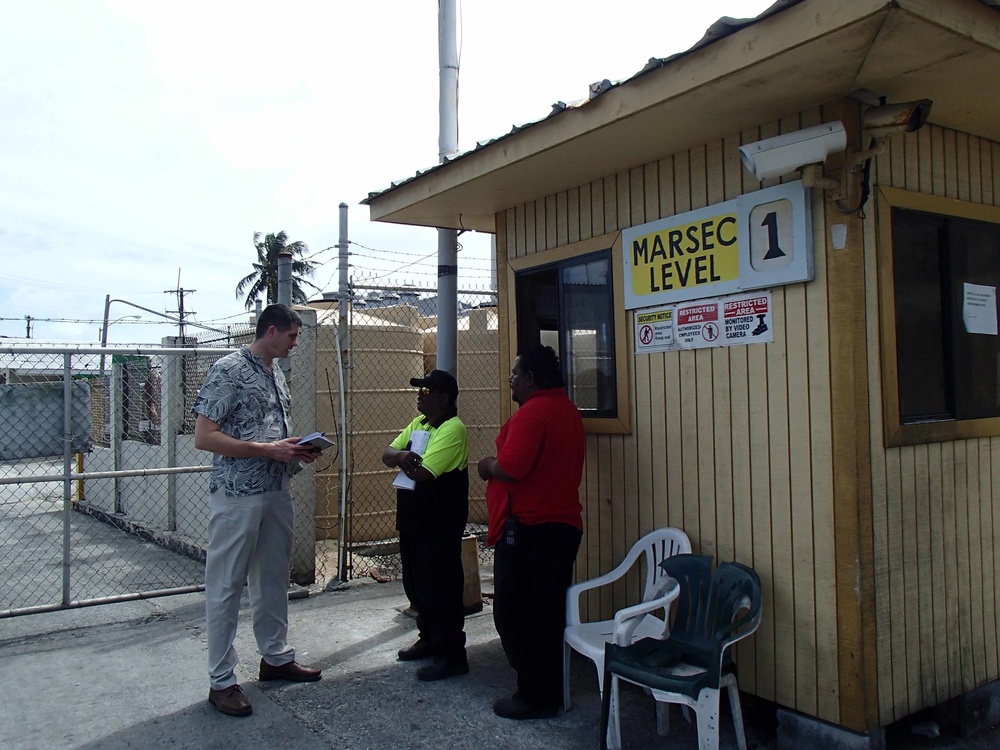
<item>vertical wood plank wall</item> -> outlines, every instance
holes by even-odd
[[[815,280],[773,289],[774,343],[692,351],[634,355],[633,312],[626,315],[630,380],[633,431],[626,435],[588,434],[583,493],[585,535],[577,567],[577,579],[591,578],[611,569],[640,535],[665,524],[686,530],[697,552],[752,565],[761,577],[764,599],[763,621],[756,635],[738,645],[741,689],[837,724],[841,717],[832,459],[829,296],[822,205],[814,199]],[[496,217],[500,300],[508,299],[504,259],[518,258],[729,199],[759,186],[740,166],[738,145],[824,122],[820,108],[720,140],[502,212]],[[637,581],[630,581],[587,604],[590,616],[607,615],[639,596]],[[510,348],[515,347],[509,312],[505,311]],[[511,352],[501,352],[501,371],[509,369]]]
[[[869,218],[865,242],[871,417],[871,449],[880,719],[885,724],[1000,677],[998,647],[1000,619],[996,589],[1000,576],[1000,507],[1000,438],[984,438],[885,449],[882,423],[876,253],[874,220]],[[892,139],[889,151],[877,158],[872,179],[883,185],[976,203],[1000,206],[1000,144],[936,126],[926,126],[915,133]]]
[[[610,571],[639,536],[661,525],[677,526],[689,533],[696,552],[753,565],[762,579],[765,615],[757,634],[737,647],[741,689],[836,724],[856,720],[841,714],[842,700],[862,699],[857,687],[842,684],[840,648],[855,648],[838,617],[837,557],[859,540],[836,540],[837,519],[852,509],[834,508],[831,370],[831,297],[840,291],[827,280],[828,234],[820,199],[813,198],[814,281],[772,289],[775,340],[768,344],[635,356],[632,312],[626,315],[633,431],[628,435],[589,434],[583,485],[585,535],[577,567],[578,580]],[[1000,677],[1000,549],[1000,437],[886,449],[883,440],[875,208],[870,204],[863,224],[869,421],[876,653],[863,656],[877,660],[878,721],[881,726]],[[733,198],[758,187],[739,164],[738,145],[831,120],[818,108],[511,209],[497,216],[500,300],[508,299],[503,262]],[[979,203],[1000,205],[1000,144],[931,125],[894,140],[872,167],[873,183]],[[605,616],[638,596],[638,581],[632,580],[587,602],[590,617]],[[515,346],[509,311],[502,310],[501,373],[506,374]]]

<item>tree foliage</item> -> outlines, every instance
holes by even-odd
[[[305,285],[316,291],[320,289],[305,278],[313,275],[316,265],[308,260],[301,258],[310,250],[305,242],[298,241],[290,243],[284,230],[267,234],[261,242],[261,232],[255,232],[253,240],[258,259],[253,264],[254,271],[240,280],[234,293],[238,299],[245,296],[245,307],[249,311],[253,308],[256,298],[264,296],[267,305],[278,302],[278,255],[284,250],[292,253],[292,303],[303,304],[309,300]]]

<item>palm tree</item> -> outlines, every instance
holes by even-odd
[[[276,234],[267,234],[262,242],[260,232],[254,232],[254,243],[257,253],[257,261],[253,265],[255,270],[239,281],[235,291],[236,298],[240,298],[245,294],[245,307],[250,312],[258,296],[265,295],[267,304],[277,303],[278,291],[278,256],[281,251],[288,251],[292,253],[292,302],[302,304],[309,300],[303,285],[307,285],[319,292],[318,287],[305,279],[306,276],[311,276],[316,268],[315,264],[300,257],[309,250],[305,242],[298,241],[288,244],[285,231],[281,231]]]

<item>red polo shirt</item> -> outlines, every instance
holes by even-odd
[[[585,434],[579,410],[569,399],[561,387],[533,392],[502,427],[496,440],[497,460],[501,469],[517,481],[506,483],[494,478],[488,481],[486,492],[489,517],[488,546],[495,546],[503,536],[504,520],[512,513],[524,524],[533,525],[550,522],[564,523],[582,530],[582,507],[579,500],[579,491],[585,456]]]

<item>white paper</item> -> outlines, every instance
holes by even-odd
[[[400,470],[395,477],[392,483],[392,487],[399,489],[412,490],[416,487],[416,481],[408,477]]]
[[[430,431],[424,430],[415,430],[411,433],[409,450],[419,455],[423,455],[429,441]],[[398,489],[413,490],[416,485],[416,481],[408,477],[400,470],[395,477],[391,485]]]
[[[963,319],[967,333],[994,335],[998,335],[996,296],[996,287],[990,286],[964,283]]]

